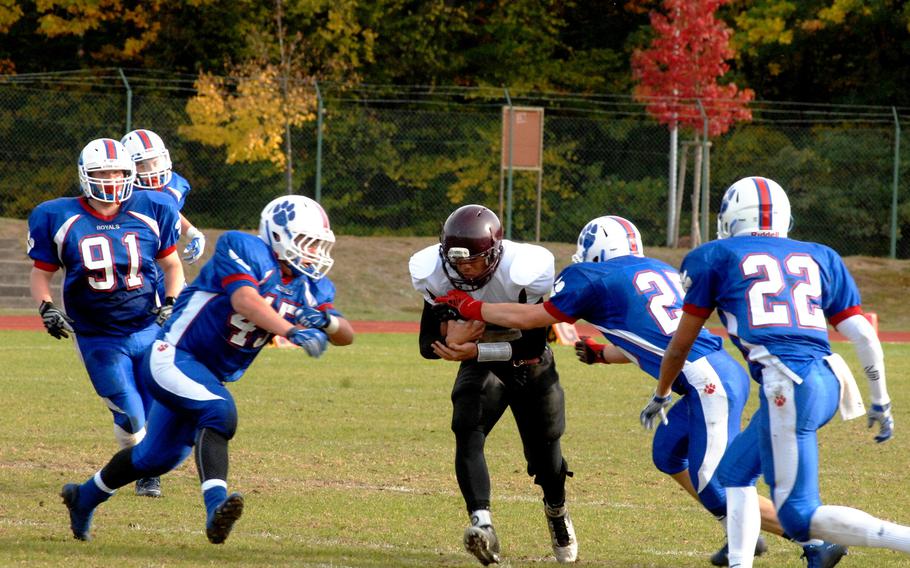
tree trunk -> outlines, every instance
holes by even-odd
[[[694,147],[695,156],[694,161],[693,184],[692,197],[691,201],[692,205],[691,246],[693,249],[701,244],[700,216],[701,174],[703,154],[703,146],[699,143],[698,136],[696,136]]]
[[[674,225],[671,229],[673,237],[672,244],[673,248],[679,248],[680,228],[680,224],[682,207],[685,185],[688,152],[689,144],[684,142],[681,146],[681,150],[682,154],[678,166],[677,185],[676,189]]]

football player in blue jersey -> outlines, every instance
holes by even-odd
[[[184,177],[173,171],[171,158],[168,150],[160,136],[152,131],[138,128],[125,135],[121,141],[134,162],[136,167],[135,188],[163,192],[169,195],[176,201],[178,210],[182,211],[191,188],[190,184]],[[180,212],[181,232],[187,236],[189,242],[183,251],[182,259],[193,265],[204,253],[206,240],[204,235]]]
[[[525,302],[536,305],[553,286],[553,255],[541,246],[513,242],[502,238],[502,225],[494,213],[481,205],[466,205],[455,210],[444,223],[439,243],[417,252],[410,258],[409,269],[414,288],[425,297],[419,337],[420,354],[426,358],[460,362],[451,396],[453,411],[451,427],[455,435],[455,472],[471,523],[464,532],[463,546],[483,564],[499,563],[500,544],[492,524],[490,476],[484,454],[485,440],[507,408],[511,408],[522,441],[528,473],[543,490],[545,515],[554,555],[559,562],[575,562],[578,546],[573,525],[566,508],[565,480],[570,473],[559,443],[565,428],[564,395],[551,353],[546,343],[547,329],[543,325],[523,332],[513,327],[484,326],[481,322],[463,322],[452,319],[457,314],[438,311],[446,306],[434,304],[433,300],[455,286],[465,294],[491,302]]]
[[[581,230],[572,264],[557,276],[550,299],[542,304],[485,303],[454,290],[435,299],[457,308],[463,317],[516,328],[544,327],[560,322],[590,321],[610,342],[609,346],[600,344],[588,337],[576,343],[577,356],[585,363],[634,363],[652,377],[657,378],[662,355],[681,318],[682,292],[677,270],[660,260],[645,257],[640,233],[633,223],[619,216],[602,216],[592,220]],[[660,471],[670,476],[717,518],[723,522],[726,514],[726,498],[715,473],[727,446],[739,434],[742,411],[749,394],[749,377],[743,369],[722,347],[722,339],[700,328],[685,367],[672,382],[672,390],[681,396],[669,412],[667,420],[657,426],[652,447],[653,462]],[[763,502],[763,528],[776,534],[782,533],[769,500]],[[711,557],[713,565],[727,565],[725,546]],[[761,555],[767,548],[763,541],[756,541],[756,552]],[[652,429],[656,419],[646,425]]]
[[[236,432],[238,419],[235,402],[225,384],[239,380],[259,352],[276,335],[285,337],[313,357],[319,357],[329,344],[347,345],[353,342],[353,331],[348,321],[333,306],[335,287],[326,276],[333,263],[330,252],[335,240],[323,207],[307,197],[290,195],[275,199],[263,209],[258,236],[231,230],[219,237],[213,254],[196,279],[180,295],[173,314],[145,354],[140,376],[154,397],[145,439],[138,446],[116,453],[108,463],[84,483],[64,485],[61,495],[69,510],[71,529],[75,538],[88,541],[94,509],[123,486],[140,477],[164,474],[178,466],[193,450],[206,510],[206,535],[211,544],[223,543],[243,510],[243,496],[227,491],[228,443]]]
[[[182,266],[175,249],[179,234],[178,214],[172,200],[157,194],[132,192],[135,169],[132,161],[120,142],[110,139],[97,139],[84,146],[78,161],[78,174],[83,196],[59,198],[42,203],[29,216],[28,254],[34,263],[30,277],[30,289],[48,333],[59,339],[74,333],[77,348],[95,390],[113,414],[115,436],[121,448],[130,448],[143,438],[150,397],[137,383],[136,376],[143,354],[170,313],[170,307],[161,307],[157,301],[156,282],[163,279],[168,297],[177,297],[184,280]],[[53,303],[50,285],[54,272],[64,268],[61,308]],[[146,479],[137,485],[137,492],[151,496],[161,495],[158,479]]]
[[[686,294],[679,326],[663,357],[656,393],[642,412],[642,419],[653,420],[667,404],[674,379],[682,368],[703,324],[715,309],[733,341],[746,357],[752,377],[760,383],[760,406],[749,428],[733,442],[719,467],[718,476],[727,493],[729,554],[730,566],[752,567],[753,546],[758,533],[758,503],[753,465],[759,461],[781,524],[788,534],[799,541],[821,545],[821,538],[844,546],[855,545],[888,548],[910,553],[910,528],[885,521],[853,508],[823,505],[819,497],[817,432],[839,409],[845,419],[865,414],[853,375],[841,357],[831,351],[827,329],[828,322],[853,343],[868,380],[872,405],[867,415],[869,427],[878,425],[877,443],[891,438],[894,425],[886,384],[883,352],[876,333],[862,312],[859,291],[838,253],[823,245],[790,239],[791,214],[788,196],[776,182],[762,177],[748,177],[734,183],[724,194],[718,218],[718,239],[690,251],[680,268]],[[810,567],[833,565],[810,559]],[[754,457],[754,447],[759,446],[760,458]]]

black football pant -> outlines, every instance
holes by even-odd
[[[511,407],[522,442],[528,472],[542,488],[546,502],[555,507],[565,502],[565,482],[567,467],[561,452],[560,439],[565,429],[565,412],[564,395],[550,350],[546,350],[539,364],[516,368],[509,363],[479,363],[475,361],[464,361],[460,366],[452,393],[453,411],[452,427],[456,440],[455,467],[457,480],[469,512],[490,507],[490,477],[484,454],[485,440],[507,407]]]

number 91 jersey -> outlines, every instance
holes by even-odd
[[[148,327],[154,319],[155,295],[160,269],[155,261],[173,252],[179,237],[179,216],[172,198],[153,192],[135,192],[112,217],[104,217],[90,206],[84,197],[61,198],[42,203],[34,209],[29,218],[28,254],[37,268],[50,272],[64,267],[63,302],[66,311],[75,321],[73,327],[78,335],[126,335]]]
[[[769,353],[785,361],[806,362],[831,354],[826,319],[834,325],[852,315],[861,313],[860,296],[854,281],[837,253],[823,245],[784,238],[741,236],[706,243],[690,252],[683,261],[681,275],[686,294],[684,311],[706,317],[715,307],[734,342],[755,362]]]

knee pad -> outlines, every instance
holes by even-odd
[[[139,444],[145,436],[146,430],[144,427],[135,433],[130,433],[125,430],[115,422],[113,429],[115,438],[117,441],[120,448],[123,449],[130,448]]]
[[[804,542],[810,540],[811,525],[811,521],[816,509],[798,508],[785,502],[784,506],[777,510],[777,514],[779,521],[785,532],[795,540],[799,542]]]
[[[207,402],[205,409],[200,415],[197,426],[199,430],[208,428],[218,432],[229,440],[233,438],[236,432],[238,420],[237,410],[233,400],[227,399],[220,399]]]
[[[527,470],[529,476],[534,477],[534,483],[538,485],[543,486],[554,481],[560,484],[564,484],[566,477],[574,477],[574,473],[569,470],[567,462],[563,457],[559,471],[554,474],[542,471],[540,472],[535,471],[533,464],[529,463]]]

